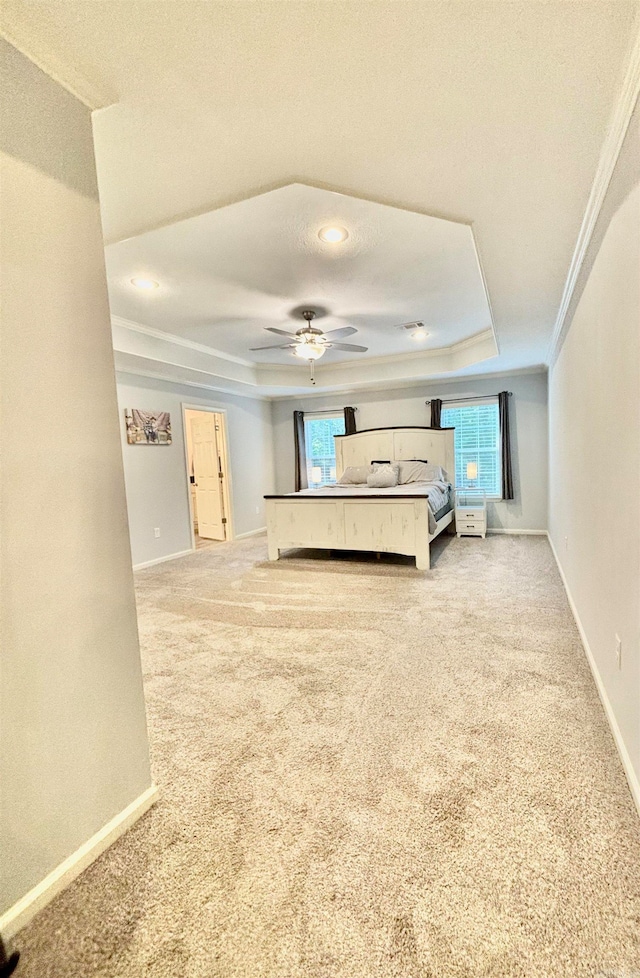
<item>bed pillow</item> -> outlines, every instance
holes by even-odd
[[[420,482],[431,481],[429,474],[429,469],[434,467],[429,465],[426,461],[414,460],[400,460],[396,463],[399,467],[399,484],[405,484],[415,482]]]
[[[378,464],[375,469],[367,478],[367,486],[370,488],[391,488],[398,485],[398,467],[395,465],[382,465]]]
[[[400,463],[392,460],[388,460],[386,461],[375,461],[371,463],[373,473],[377,472],[381,468],[385,469],[391,467],[397,477],[397,484],[400,484]]]
[[[400,460],[392,464],[399,465],[399,484],[404,484],[416,482],[429,482],[438,481],[449,482],[446,471],[441,466],[422,460]]]
[[[371,465],[365,465],[363,466],[350,466],[346,467],[340,478],[337,481],[337,485],[366,485],[368,476],[372,473],[373,469]]]
[[[441,466],[431,463],[427,463],[427,481],[440,481],[448,483],[450,481],[446,470]]]

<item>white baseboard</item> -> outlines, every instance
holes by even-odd
[[[133,565],[133,570],[136,571],[178,558],[191,554],[195,552],[193,549],[189,549],[174,553],[168,555]]]
[[[153,785],[117,815],[75,852],[61,863],[38,884],[0,917],[0,934],[7,940],[12,938],[41,910],[48,904],[136,822],[158,799],[158,788]]]
[[[497,528],[487,527],[487,533],[490,534],[525,535],[537,535],[546,536],[548,535],[546,530],[532,529],[506,528]]]
[[[580,619],[578,611],[573,599],[555,547],[550,535],[547,534],[549,542],[581,640],[612,734],[627,778],[632,796],[640,816],[640,782],[634,769],[623,739],[612,707],[585,632]]]
[[[260,534],[266,532],[266,526],[257,529],[246,532],[241,534],[237,534],[234,539],[238,540],[243,539],[255,536]]]

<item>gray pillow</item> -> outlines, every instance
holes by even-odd
[[[429,470],[434,468],[425,462],[417,460],[403,460],[398,462],[400,468],[399,479],[399,484],[405,484],[413,482],[422,482],[431,481],[429,474]]]
[[[415,482],[449,481],[447,473],[442,467],[423,460],[397,460],[389,463],[392,467],[397,468],[399,472],[398,479],[398,484],[405,484]],[[374,471],[379,466],[386,463],[372,463],[374,467]]]
[[[337,485],[366,485],[368,476],[372,471],[372,465],[366,465],[362,466],[350,466],[346,467],[342,475],[337,481]]]
[[[396,474],[398,477],[398,482],[400,483],[400,463],[395,461],[380,461],[378,462],[371,462],[372,470],[375,474],[381,467],[385,469],[390,467]]]
[[[398,467],[390,465],[377,465],[374,472],[369,475],[367,479],[367,486],[370,488],[391,488],[398,485]]]

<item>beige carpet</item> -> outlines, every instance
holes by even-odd
[[[220,546],[137,574],[153,768],[163,801],[20,934],[21,978],[174,978],[544,978],[640,975],[640,825],[545,538],[437,540],[432,572],[420,573],[406,560],[329,560],[300,553],[268,565],[264,537]]]

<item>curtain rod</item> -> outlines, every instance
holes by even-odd
[[[496,398],[499,396],[497,395],[485,395],[473,396],[458,398],[441,399],[443,403],[454,403],[466,401],[475,401],[485,399],[491,399]],[[428,405],[432,404],[431,400],[428,400],[424,403]],[[507,396],[512,396],[512,392],[507,391]]]
[[[334,408],[319,409],[315,411],[303,411],[303,413],[311,415],[316,414],[324,414],[331,413],[336,414],[340,413],[344,411],[344,407]],[[352,409],[357,412],[359,408],[355,407]]]

